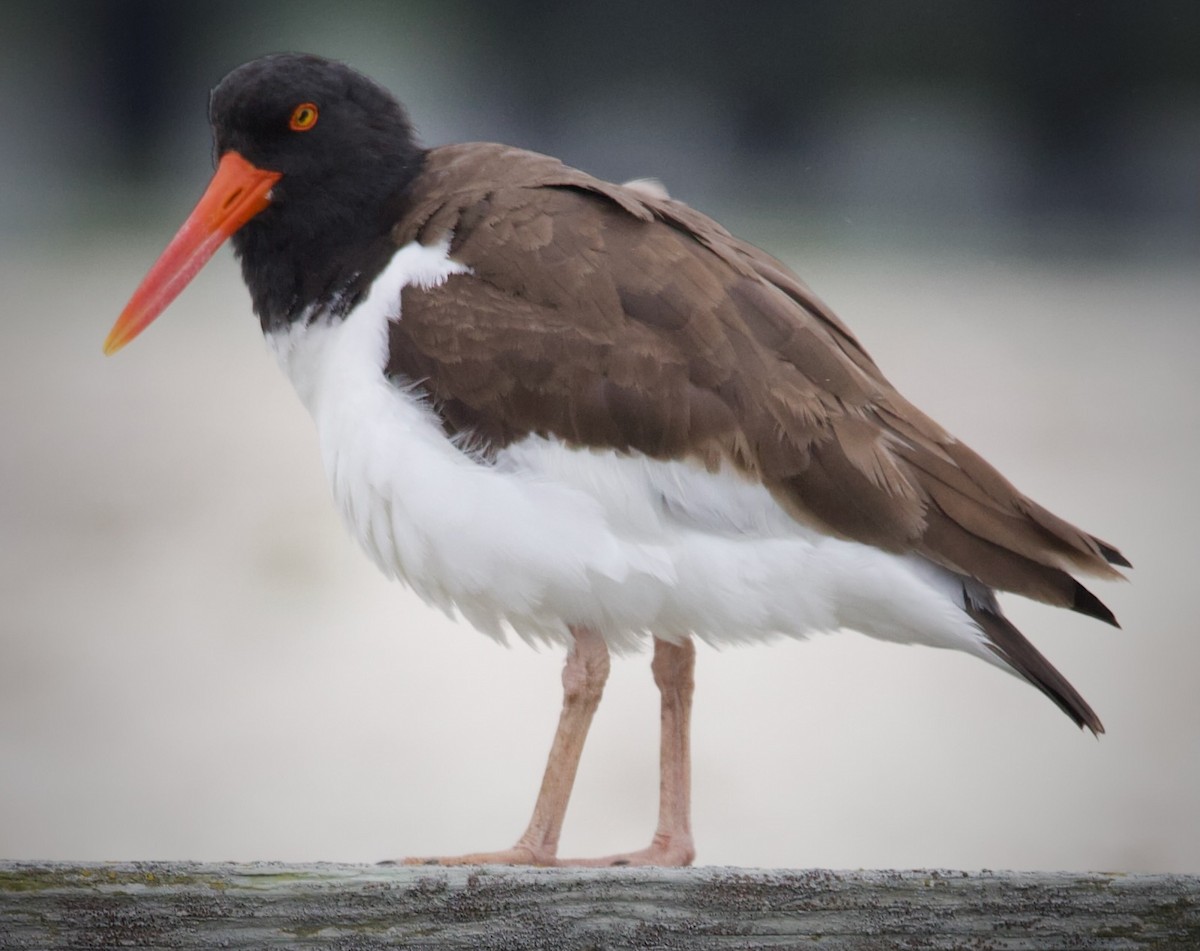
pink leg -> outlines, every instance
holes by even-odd
[[[559,860],[559,865],[606,866],[631,865],[689,866],[696,856],[690,825],[690,717],[694,685],[695,646],[690,639],[676,645],[655,638],[652,671],[661,695],[660,796],[658,827],[648,848],[634,852],[612,855],[597,859]]]
[[[564,693],[562,710],[541,786],[529,826],[513,848],[506,850],[449,857],[404,859],[406,864],[497,864],[552,865],[560,864],[556,856],[562,825],[587,733],[603,692],[610,665],[607,646],[600,635],[588,628],[571,628],[575,641],[565,663],[562,676]]]

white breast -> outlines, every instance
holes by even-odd
[[[798,637],[847,626],[886,639],[963,649],[992,660],[975,625],[963,612],[956,579],[927,562],[826,536],[792,521],[764,488],[730,469],[712,473],[686,462],[660,462],[635,454],[570,448],[557,441],[532,436],[507,448],[490,464],[471,455],[446,437],[434,412],[414,393],[385,378],[388,322],[400,319],[400,289],[407,285],[434,286],[469,269],[449,258],[446,246],[409,245],[399,250],[366,297],[343,321],[322,318],[268,336],[280,363],[314,418],[333,495],[352,533],[385,573],[408,584],[426,600],[500,638],[508,627],[527,639],[566,640],[568,624],[593,625],[617,648],[633,645],[650,633],[672,638],[692,633],[714,643],[760,640],[781,634]]]

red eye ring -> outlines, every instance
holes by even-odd
[[[316,124],[319,112],[315,103],[305,102],[296,106],[292,113],[288,127],[294,131],[308,131]]]

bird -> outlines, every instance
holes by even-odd
[[[542,154],[490,142],[423,147],[397,97],[347,64],[305,53],[276,53],[238,66],[212,90],[209,106],[217,170],[197,205],[120,313],[103,347],[111,355],[142,333],[229,238],[267,343],[311,415],[333,498],[350,532],[384,573],[489,636],[564,646],[560,718],[529,826],[511,848],[406,861],[442,864],[690,865],[697,855],[691,824],[690,732],[696,643],[746,644],[848,629],[888,641],[964,651],[1026,681],[1098,737],[1103,723],[1081,695],[1005,616],[995,594],[1010,592],[1116,625],[1114,614],[1075,575],[1117,580],[1130,563],[1118,549],[1039,506],[894,388],[848,326],[785,265],[650,182],[611,184]],[[661,702],[659,815],[649,846],[596,858],[562,859],[557,847],[584,744],[614,653],[648,647]]]

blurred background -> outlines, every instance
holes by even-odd
[[[385,582],[342,531],[327,494],[310,421],[267,354],[230,252],[223,251],[152,330],[113,360],[99,346],[121,306],[203,189],[213,165],[206,119],[207,91],[233,66],[267,52],[296,48],[346,60],[397,92],[427,145],[484,138],[548,152],[607,179],[658,176],[675,195],[790,263],[845,319],[902,391],[1050,508],[1121,547],[1137,566],[1132,584],[1097,585],[1125,630],[1010,599],[1009,613],[1094,705],[1110,731],[1096,743],[1029,687],[965,656],[878,644],[853,634],[700,655],[695,730],[695,823],[700,863],[804,867],[921,867],[1200,871],[1200,643],[1193,614],[1200,468],[1200,5],[1191,2],[824,0],[817,2],[251,2],[6,0],[0,7],[0,775],[0,858],[365,860],[504,847],[525,827],[557,716],[559,653],[498,646]],[[618,661],[586,752],[564,836],[563,853],[596,854],[645,844],[656,812],[657,699],[644,655]]]

